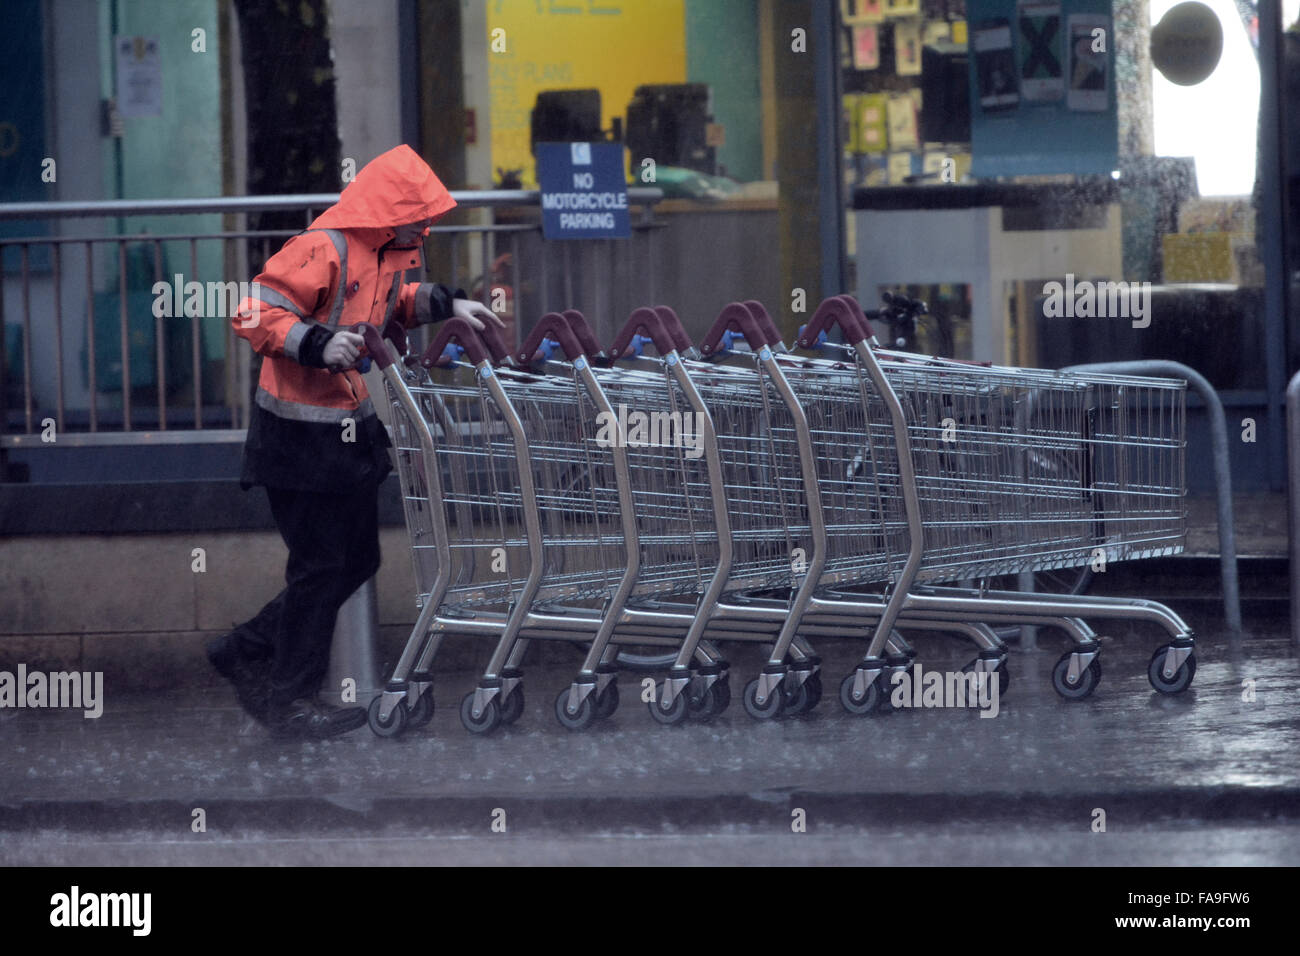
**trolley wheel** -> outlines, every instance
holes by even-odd
[[[555,703],[555,711],[557,719],[562,726],[572,731],[585,730],[593,724],[596,718],[596,703],[594,694],[588,694],[583,700],[576,713],[569,713],[568,706],[570,688],[566,687],[557,697]]]
[[[657,692],[654,700],[650,701],[647,705],[652,717],[659,723],[665,725],[677,725],[685,722],[689,709],[689,693],[684,691],[676,696],[668,709],[664,709],[661,703],[664,697],[664,685],[660,684],[657,688]]]
[[[1057,662],[1052,671],[1052,685],[1059,695],[1068,700],[1081,700],[1092,694],[1096,687],[1100,676],[1100,668],[1094,670],[1091,664],[1079,675],[1078,683],[1069,684],[1068,676],[1072,652],[1066,652]]]
[[[839,696],[841,704],[847,713],[858,716],[869,715],[879,713],[881,708],[881,698],[880,685],[883,675],[870,684],[864,697],[860,699],[854,698],[853,691],[856,673],[851,673],[840,683]]]
[[[1172,645],[1163,645],[1155,651],[1148,666],[1148,679],[1154,690],[1164,694],[1176,694],[1185,691],[1191,684],[1196,671],[1196,660],[1194,652],[1188,656],[1170,681],[1163,677],[1163,671],[1166,655],[1172,651]]]
[[[998,679],[999,693],[1000,697],[1005,695],[1010,683],[1010,674],[1007,666],[1007,662],[1004,658],[999,664],[995,671]],[[973,661],[962,670],[967,673],[975,671],[977,661]]]
[[[505,698],[500,708],[500,721],[502,725],[513,725],[522,715],[525,708],[525,698],[522,684],[517,684]]]
[[[460,709],[460,718],[465,729],[472,733],[479,734],[486,734],[496,729],[501,722],[501,713],[498,700],[495,696],[490,700],[480,716],[476,719],[473,714],[474,692],[470,692],[463,700]]]
[[[691,718],[703,721],[708,721],[719,715],[729,701],[729,692],[724,691],[725,683],[723,679],[719,679],[712,684],[697,698],[689,698],[689,710]]]
[[[743,696],[743,707],[752,718],[759,720],[770,720],[779,716],[782,711],[785,699],[782,687],[778,686],[775,692],[770,695],[762,705],[757,704],[757,695],[759,679],[755,678],[746,685]]]
[[[381,721],[379,717],[382,699],[381,695],[373,699],[367,711],[367,721],[373,733],[379,737],[392,738],[400,735],[407,729],[409,718],[409,712],[405,699],[401,700],[389,715],[386,721]]]
[[[605,690],[596,696],[595,707],[595,715],[597,719],[607,719],[615,713],[620,703],[620,696],[617,681],[610,681]]]
[[[410,710],[407,725],[408,729],[417,729],[425,726],[431,721],[434,714],[435,704],[432,688],[428,688],[420,696]]]
[[[823,697],[823,688],[819,672],[815,672],[803,683],[808,692],[808,700],[805,706],[805,711],[810,711],[814,709]]]
[[[786,697],[781,707],[781,713],[787,714],[793,717],[804,714],[813,709],[813,693],[809,688],[809,680],[814,678],[807,678],[793,694]]]
[[[732,700],[732,694],[729,681],[729,675],[724,673],[714,684],[713,687],[717,695],[717,715],[725,712]]]

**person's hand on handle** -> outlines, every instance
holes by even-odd
[[[360,355],[360,351],[365,343],[361,335],[350,331],[340,330],[333,335],[323,350],[322,358],[327,368],[338,369],[347,369],[355,365]]]
[[[485,321],[493,323],[497,328],[505,329],[505,322],[490,309],[475,300],[469,299],[455,298],[452,307],[455,316],[464,319],[476,330],[483,330]]]

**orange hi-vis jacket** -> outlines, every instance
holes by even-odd
[[[361,374],[354,370],[338,373],[325,368],[321,353],[335,332],[363,322],[380,325],[394,315],[406,325],[449,317],[453,294],[443,286],[402,281],[406,270],[423,266],[423,246],[393,246],[395,226],[440,218],[457,205],[431,168],[404,144],[382,154],[363,167],[343,191],[338,202],[316,218],[307,231],[291,238],[266,264],[232,322],[235,331],[264,356],[246,443],[241,483],[317,491],[347,491],[364,482],[381,480],[390,470],[387,436],[378,420]]]

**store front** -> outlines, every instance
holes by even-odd
[[[922,352],[1032,367],[1160,359],[1181,362],[1206,375],[1226,403],[1230,433],[1247,437],[1231,445],[1238,488],[1280,487],[1283,318],[1276,95],[1276,47],[1283,21],[1277,5],[1211,0],[1205,3],[990,0],[884,3],[844,0],[839,31],[845,131],[843,156],[848,269],[864,303],[898,287],[931,303],[908,346]],[[1194,397],[1189,428],[1193,464],[1205,433]]]

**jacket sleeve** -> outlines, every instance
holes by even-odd
[[[407,283],[402,286],[396,311],[406,328],[442,321],[452,316],[452,303],[455,298],[469,298],[462,288],[452,291],[446,286],[435,283]]]
[[[272,357],[286,356],[305,365],[323,368],[322,351],[332,334],[328,327],[313,320],[327,320],[339,276],[337,253],[327,236],[315,232],[292,237],[266,264],[264,270],[255,280],[248,296],[242,300],[232,323],[235,333],[248,341],[259,354]]]

